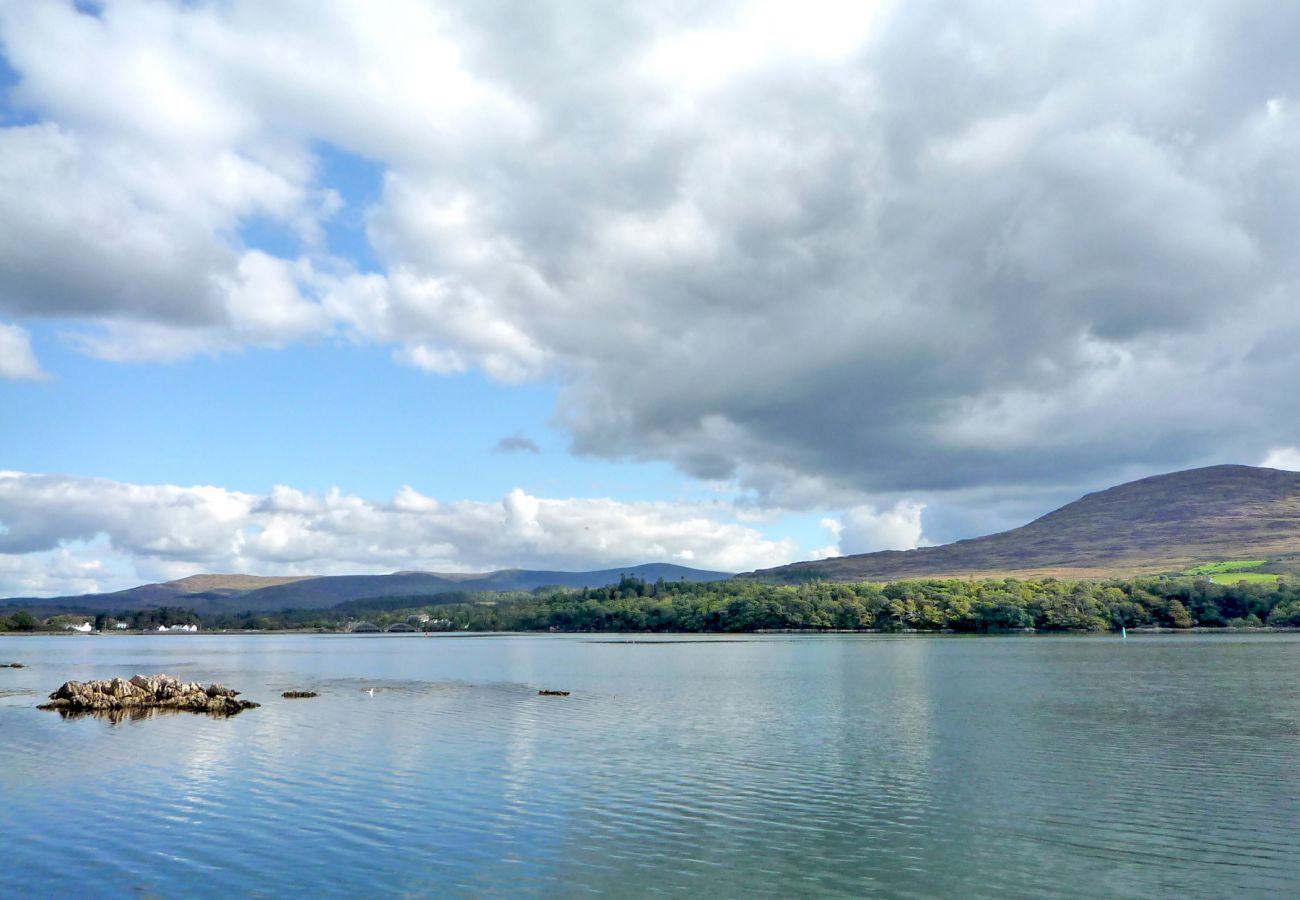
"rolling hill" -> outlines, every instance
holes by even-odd
[[[1300,473],[1237,465],[1221,465],[1150,477],[1092,493],[1016,529],[945,545],[905,551],[884,551],[800,563],[754,572],[751,577],[777,581],[796,581],[814,578],[843,581],[884,581],[910,578],[1020,575],[1094,578],[1182,571],[1195,565],[1235,559],[1268,559],[1277,571],[1300,568]]]
[[[699,570],[667,563],[652,563],[613,569],[577,572],[514,569],[476,574],[407,572],[379,575],[274,577],[214,574],[196,575],[170,582],[144,585],[116,592],[51,598],[12,598],[0,601],[0,608],[40,609],[49,612],[111,612],[171,606],[189,609],[199,613],[322,609],[362,599],[486,591],[527,591],[546,586],[596,587],[618,582],[623,574],[653,580],[713,581],[732,577],[730,573]]]

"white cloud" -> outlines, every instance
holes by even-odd
[[[641,62],[646,72],[680,90],[702,91],[715,89],[750,70],[790,60],[842,58],[860,47],[879,8],[877,2],[841,3],[836,0],[816,0],[795,5],[767,0],[736,8],[732,20],[720,27],[682,30],[650,48]]]
[[[1294,471],[1300,471],[1300,447],[1279,447],[1271,449],[1260,464],[1263,467]]]
[[[98,18],[61,3],[0,4],[0,42],[20,80],[14,101],[37,122],[0,129],[0,312],[11,319],[58,318],[82,350],[109,359],[166,359],[331,336],[392,346],[396,360],[438,374],[479,368],[498,380],[554,379],[562,387],[557,417],[581,454],[669,461],[700,479],[734,479],[761,505],[841,508],[878,494],[921,496],[978,485],[1104,483],[1135,466],[1147,471],[1258,455],[1274,444],[1300,444],[1300,401],[1280,387],[1300,379],[1297,239],[1300,63],[1285,38],[1300,29],[1300,10],[1117,0],[1069,8],[1048,2],[995,11],[928,2],[868,4],[736,2],[693,9],[611,4],[556,8],[355,1],[107,4]],[[331,254],[323,235],[340,198],[319,167],[321,142],[372,161],[384,170],[382,195],[364,215],[380,271],[366,274]],[[301,253],[280,260],[243,246],[239,229],[264,218],[300,237]],[[920,532],[902,515],[860,540],[901,542]],[[1204,409],[1249,409],[1227,428]]]
[[[929,545],[923,533],[922,516],[926,504],[907,500],[899,500],[892,507],[881,509],[869,503],[846,509],[839,518],[826,518],[820,523],[831,532],[832,542],[827,546],[813,550],[808,558],[816,559],[886,550],[905,550]]]
[[[758,529],[736,523],[724,507],[691,503],[621,503],[609,499],[541,499],[516,488],[498,502],[439,502],[407,487],[388,503],[368,500],[333,489],[320,495],[279,485],[264,497],[207,486],[138,485],[102,479],[0,472],[0,595],[45,594],[83,588],[118,589],[146,580],[174,578],[202,571],[240,571],[261,574],[338,574],[420,569],[440,571],[483,571],[502,568],[588,569],[675,559],[699,568],[740,572],[793,561],[801,555],[794,541],[768,539]]]
[[[31,347],[29,332],[19,326],[0,323],[0,379],[25,380],[39,380],[49,377],[42,370]]]
[[[926,504],[903,500],[888,509],[881,510],[869,505],[859,506],[846,511],[843,520],[843,529],[839,536],[842,549],[848,554],[885,550],[899,550],[912,549],[927,544],[922,531],[921,516]]]

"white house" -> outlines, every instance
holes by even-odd
[[[66,630],[68,630],[80,633],[89,633],[94,629],[90,622],[84,622],[76,625],[69,624],[64,626]]]

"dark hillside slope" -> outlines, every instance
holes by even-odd
[[[753,575],[766,580],[892,580],[918,577],[1020,574],[1086,578],[1175,571],[1200,563],[1239,559],[1273,559],[1300,555],[1300,473],[1236,465],[1222,465],[1150,477],[1087,495],[1018,529],[930,548],[862,554],[760,570]]]
[[[53,612],[138,610],[166,606],[188,609],[203,614],[217,612],[266,612],[290,609],[322,609],[358,600],[382,597],[413,597],[459,591],[529,591],[539,587],[597,587],[617,583],[624,573],[651,581],[714,581],[733,577],[728,573],[701,570],[665,563],[651,563],[615,569],[579,572],[522,570],[516,569],[477,574],[406,572],[382,575],[306,577],[265,577],[238,575],[198,575],[172,582],[141,586],[117,592],[41,599],[19,597],[0,601],[0,608],[38,608]]]
[[[667,580],[709,581],[729,578],[731,574],[698,570],[669,564],[647,564],[616,569],[582,572],[519,570],[503,570],[481,574],[449,574],[410,572],[373,576],[333,576],[316,578],[263,588],[242,594],[235,605],[241,610],[309,609],[330,607],[343,602],[383,596],[410,596],[458,591],[528,591],[544,586],[596,587],[618,582],[622,574],[635,575],[651,581],[661,577]]]

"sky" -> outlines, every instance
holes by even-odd
[[[829,2],[644,3],[187,0],[0,0],[0,597],[100,592],[202,572],[278,574],[609,568],[658,560],[732,572],[827,556],[941,543],[1016,526],[1092,490],[1159,472],[1227,462],[1300,469],[1300,6],[1260,2]]]

